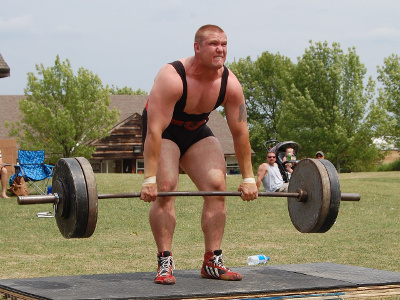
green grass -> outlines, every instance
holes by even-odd
[[[336,224],[325,234],[304,234],[297,232],[290,221],[285,198],[263,198],[247,203],[236,197],[227,197],[228,216],[222,248],[224,252],[226,263],[229,267],[245,266],[247,256],[260,253],[268,255],[270,259],[269,264],[292,264],[326,262],[352,265],[400,272],[400,200],[400,172],[373,172],[361,173],[339,174],[342,192],[353,192],[361,194],[361,202],[341,202],[339,215]],[[99,200],[99,213],[97,227],[93,236],[87,239],[64,239],[59,232],[55,220],[51,218],[42,219],[36,218],[36,212],[51,210],[51,204],[24,206],[17,205],[15,196],[10,199],[0,199],[0,279],[111,273],[147,272],[156,270],[156,249],[148,221],[148,212],[150,205],[137,199],[117,199]],[[173,248],[176,269],[200,269],[204,250],[200,221],[202,199],[195,197],[181,197],[176,200],[177,222]],[[141,175],[127,174],[96,174],[98,193],[139,192],[142,179]],[[228,190],[236,191],[242,177],[233,175],[227,178]],[[179,190],[195,190],[194,186],[186,175],[181,175]]]

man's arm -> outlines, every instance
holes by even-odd
[[[238,190],[242,192],[241,199],[248,201],[256,199],[258,196],[258,191],[254,177],[251,159],[251,150],[247,125],[247,115],[242,87],[234,74],[230,72],[227,89],[227,97],[225,101],[225,109],[228,125],[232,134],[235,152],[242,175],[244,180],[239,187]]]
[[[256,184],[258,189],[260,188],[262,179],[264,178],[268,171],[268,164],[266,163],[264,163],[259,166],[257,174],[257,180]]]
[[[229,76],[227,94],[227,98],[225,104],[225,109],[228,125],[232,134],[233,138],[235,152],[242,175],[243,178],[254,177],[251,160],[251,149],[249,139],[249,134],[247,124],[247,114],[244,97],[241,85],[234,74],[230,72]]]
[[[160,70],[156,77],[151,91],[149,96],[147,112],[147,128],[146,139],[144,145],[144,150],[145,180],[142,189],[142,194],[141,199],[149,202],[154,201],[157,194],[157,186],[153,181],[147,182],[146,179],[153,178],[157,173],[157,169],[159,158],[161,151],[162,135],[163,131],[167,128],[170,123],[173,114],[174,106],[181,96],[183,89],[182,83],[179,76],[171,65],[165,65]]]

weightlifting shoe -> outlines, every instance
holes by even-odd
[[[176,269],[175,268],[171,251],[164,251],[159,253],[158,252],[157,258],[158,256],[158,269],[157,276],[155,279],[155,283],[162,284],[175,284],[176,280],[174,276],[173,275],[173,269]]]
[[[242,280],[242,276],[240,273],[234,272],[224,266],[222,256],[222,250],[216,250],[212,252],[206,252],[204,256],[204,260],[203,265],[201,271],[201,275],[203,278],[214,279],[226,280],[233,281],[238,281]]]

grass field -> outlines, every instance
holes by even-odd
[[[286,198],[263,198],[247,203],[236,197],[227,197],[228,216],[223,244],[226,265],[232,267],[245,266],[247,256],[260,253],[270,256],[270,264],[294,264],[320,262],[331,262],[400,272],[400,172],[373,172],[361,173],[339,174],[342,192],[361,193],[361,202],[342,202],[336,224],[325,234],[304,234],[297,232],[291,223],[287,210]],[[0,199],[0,279],[72,275],[156,271],[156,249],[148,222],[149,204],[136,199],[117,199],[99,200],[99,216],[96,230],[93,236],[87,239],[64,239],[59,232],[55,220],[51,218],[42,219],[36,218],[36,212],[51,210],[53,206],[49,204],[26,206],[17,206],[16,197],[9,199]],[[200,227],[200,216],[203,199],[194,197],[181,197],[176,200],[177,222],[173,249],[176,269],[200,269],[204,250],[202,233]],[[140,190],[142,176],[131,174],[96,174],[99,193],[136,192]],[[228,190],[235,191],[241,180],[240,176],[232,175],[227,178]],[[179,190],[196,190],[186,175],[181,175]]]

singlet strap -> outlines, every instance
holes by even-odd
[[[170,63],[175,69],[181,78],[182,80],[183,86],[183,90],[182,95],[178,102],[176,103],[175,108],[179,108],[183,113],[183,111],[186,105],[187,95],[187,87],[186,74],[184,66],[181,61],[175,61],[171,63]]]
[[[224,65],[224,70],[222,75],[220,92],[219,95],[217,102],[213,110],[217,109],[223,102],[225,97],[229,72],[228,68]]]

